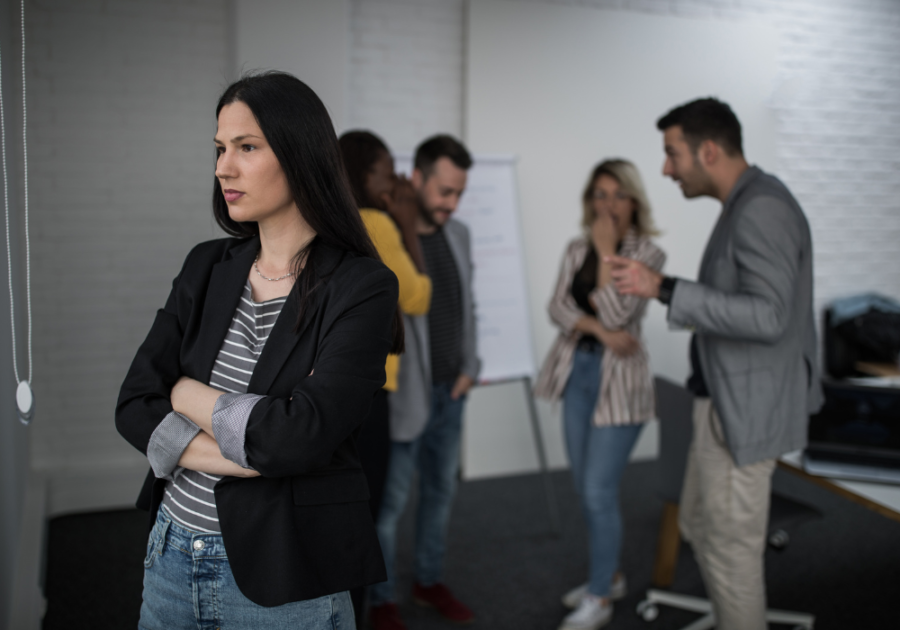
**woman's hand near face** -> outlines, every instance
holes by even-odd
[[[402,230],[407,226],[414,227],[419,211],[415,190],[409,180],[404,175],[399,175],[391,192],[381,195],[386,210]]]
[[[386,210],[397,224],[400,230],[404,245],[417,269],[421,273],[425,272],[424,258],[416,229],[417,220],[419,213],[418,199],[414,188],[409,180],[404,175],[399,175],[396,179],[392,192],[381,197]]]
[[[602,263],[604,256],[615,255],[619,239],[618,232],[614,218],[609,211],[600,210],[597,215],[591,227],[591,238],[595,249],[598,253],[597,262],[597,288],[603,288],[612,281],[610,265]],[[599,306],[594,304],[595,309]]]
[[[607,211],[601,211],[597,215],[591,227],[591,238],[594,246],[601,257],[615,255],[619,238],[615,222],[611,214]]]

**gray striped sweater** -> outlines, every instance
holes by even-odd
[[[244,435],[251,410],[261,396],[246,393],[255,366],[286,299],[279,298],[260,303],[252,302],[250,284],[248,280],[213,367],[209,385],[227,393],[218,399],[212,417],[213,431],[223,455],[241,466],[248,467],[244,446]],[[220,532],[213,488],[221,476],[184,469],[177,465],[183,451],[201,429],[190,420],[173,410],[153,432],[148,449],[148,457],[156,477],[168,479],[162,503],[176,521],[191,529],[203,532]]]

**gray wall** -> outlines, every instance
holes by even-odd
[[[334,68],[344,69],[349,51],[347,22],[348,0],[232,0],[233,9],[229,42],[235,75],[257,69],[278,69],[302,78],[323,101],[336,128],[342,128],[346,115],[347,80],[344,71],[333,72]]]
[[[45,2],[29,4],[29,129],[34,244],[35,392],[39,407],[32,444],[33,468],[48,479],[49,514],[132,504],[147,466],[145,458],[118,435],[113,424],[113,410],[121,381],[191,246],[220,234],[211,217],[216,99],[227,83],[226,6],[222,0],[137,0],[126,2]]]
[[[900,118],[900,2],[893,0],[586,0],[509,0],[510,4],[546,4],[588,7],[603,15],[621,12],[705,20],[712,32],[721,24],[731,25],[763,21],[778,30],[777,78],[768,102],[777,119],[777,162],[772,170],[786,182],[802,204],[810,220],[815,246],[816,304],[856,292],[876,290],[900,299],[900,266],[895,263],[900,238]],[[348,126],[372,128],[395,150],[410,150],[425,134],[437,130],[465,134],[465,17],[467,4],[480,0],[351,0],[349,28],[352,32]],[[576,203],[559,209],[561,220],[570,220],[575,235],[579,210]],[[543,303],[552,288],[544,284],[530,287]],[[550,252],[546,263],[556,268],[559,252]],[[616,64],[627,66],[629,59],[616,59]],[[645,179],[662,176],[644,172]],[[538,344],[538,352],[546,351],[546,344]]]
[[[0,249],[4,253],[0,262],[0,332],[0,628],[8,627],[20,540],[25,488],[29,459],[28,444],[29,430],[19,422],[15,408],[15,394],[16,384],[11,357],[10,319],[6,249],[5,244]],[[19,3],[11,0],[0,0],[0,52],[2,56],[2,81],[7,150],[7,174],[9,178],[9,197],[11,220],[13,267],[17,279],[24,279],[23,248],[19,248],[22,211],[21,183],[22,179],[20,36],[17,27],[19,23]],[[22,282],[17,282],[18,313],[24,313],[25,302]],[[24,318],[19,317],[19,349],[24,345]],[[24,372],[27,368],[24,360],[25,354],[20,352],[19,370]],[[22,379],[27,375],[20,372]]]

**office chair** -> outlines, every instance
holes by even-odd
[[[692,437],[693,394],[682,386],[660,377],[655,378],[657,416],[660,421],[660,454],[658,462],[658,494],[664,502],[659,534],[657,560],[654,568],[652,581],[655,586],[666,587],[672,583],[680,545],[680,536],[678,532],[678,504],[687,461],[688,450]],[[805,521],[822,517],[821,511],[773,492],[769,517],[768,545],[777,551],[783,550],[789,541],[789,531]],[[677,594],[661,590],[649,589],[645,599],[638,604],[637,611],[646,621],[653,621],[658,615],[658,605],[666,605],[703,614],[701,618],[682,630],[707,630],[715,627],[715,619],[710,602],[706,599]],[[768,609],[766,616],[767,622],[794,625],[797,630],[812,630],[815,618],[810,614]]]

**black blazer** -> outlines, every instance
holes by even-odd
[[[314,293],[298,333],[294,332],[298,309],[296,285],[276,322],[251,377],[248,392],[267,396],[254,406],[247,425],[245,447],[249,464],[262,475],[252,479],[225,477],[214,486],[220,526],[235,580],[242,593],[256,603],[268,607],[316,597],[386,580],[385,568],[368,504],[369,493],[354,441],[375,394],[385,382],[384,363],[391,344],[392,319],[398,299],[397,277],[379,261],[348,254],[318,242],[322,286]],[[139,349],[122,386],[116,410],[116,428],[132,445],[145,454],[153,431],[171,410],[170,388],[183,374],[206,384],[260,245],[258,239],[218,239],[200,244],[191,251],[147,337]],[[137,505],[150,510],[152,524],[163,495],[165,480],[156,479],[150,471]]]

